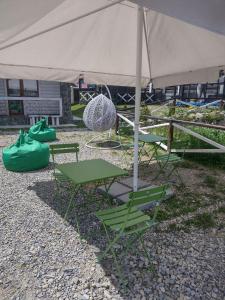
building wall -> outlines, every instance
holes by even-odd
[[[0,101],[0,124],[1,122],[6,115],[6,119],[7,118],[8,112],[8,105],[7,101],[1,100]],[[4,97],[7,96],[6,89],[6,81],[4,79],[0,79],[0,97]]]
[[[60,82],[48,81],[39,81],[39,97],[55,98],[60,97]]]
[[[6,90],[5,86],[6,82],[4,79],[0,79],[0,97],[7,96]]]
[[[8,102],[3,100],[0,100],[0,117],[4,116],[8,116],[9,113],[8,108]]]
[[[43,98],[46,98],[46,101],[49,98],[62,98],[62,117],[60,117],[60,123],[70,123],[72,120],[71,105],[70,84],[50,81],[38,81],[39,91],[39,95],[40,101],[44,102]],[[27,115],[11,116],[7,115],[8,113],[8,104],[7,100],[0,100],[0,125],[18,125],[29,124],[29,119]],[[38,106],[38,97],[36,101],[32,100],[28,100],[24,101],[24,114],[32,114],[32,108],[35,108],[35,104]],[[51,99],[48,103],[48,108],[49,106],[48,112],[54,114],[58,114],[58,104],[57,106],[58,101]],[[6,80],[0,78],[0,97],[7,97]],[[44,114],[44,112],[38,110],[38,108],[35,110],[40,112],[40,114]],[[45,113],[46,115],[49,113]]]
[[[42,97],[44,98],[33,100],[34,99],[30,100],[23,101],[24,114],[25,116],[34,115],[60,115],[61,98],[60,100],[50,100],[46,97]]]
[[[70,84],[66,83],[61,83],[60,87],[62,100],[62,107],[63,115],[61,119],[60,117],[60,122],[63,123],[71,123],[72,121],[71,103],[71,91]]]
[[[5,126],[10,125],[8,126],[15,125],[28,125],[29,123],[28,117],[26,116],[18,115],[20,116],[0,116],[0,126]]]

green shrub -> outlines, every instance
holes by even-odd
[[[185,133],[180,130],[174,129],[174,139],[172,144],[172,148],[179,149],[213,149],[214,147],[203,141],[198,139],[195,137]],[[204,165],[225,169],[225,153],[185,153],[185,158],[193,161],[198,162]],[[220,144],[225,146],[225,131],[214,129],[200,127],[192,126],[187,127],[195,132],[200,134]],[[163,127],[159,128],[155,128],[154,130],[151,130],[151,133],[167,137],[168,135],[168,128]]]
[[[149,108],[147,107],[149,106],[143,106],[142,108],[141,106],[140,117],[140,121],[146,123],[147,119],[148,121],[148,116],[151,115],[151,112]]]

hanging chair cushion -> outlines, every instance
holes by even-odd
[[[29,135],[31,138],[36,140],[40,142],[45,142],[52,141],[56,140],[56,130],[53,128],[48,127],[46,120],[47,119],[43,119],[39,121],[29,129]]]
[[[114,105],[112,101],[102,94],[100,94],[89,102],[84,111],[83,118],[83,120],[86,126],[90,129],[94,131],[102,132],[108,130],[113,127],[116,121],[116,110]]]
[[[21,131],[18,139],[15,144],[3,149],[2,158],[5,168],[10,171],[19,172],[31,171],[43,168],[47,166],[49,162],[49,147],[47,144],[43,144],[31,138],[25,133]]]

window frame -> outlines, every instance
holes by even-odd
[[[6,80],[7,84],[7,96],[10,97],[30,97],[25,95],[24,84],[24,80],[22,79],[8,79]],[[9,93],[9,80],[19,80],[20,91],[20,95],[18,96],[10,96]],[[39,81],[37,80],[33,80],[36,82],[37,88],[37,95],[35,96],[30,96],[35,98],[38,97],[39,97]]]
[[[24,116],[24,105],[23,100],[8,100],[8,106],[9,116]],[[18,106],[19,104],[21,108],[21,112],[19,113],[13,113],[11,108],[10,110],[10,105],[11,105],[13,101],[18,103]]]

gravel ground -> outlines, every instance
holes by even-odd
[[[0,299],[28,300],[37,299],[149,299],[177,299],[181,300],[194,299],[225,299],[225,239],[213,236],[206,231],[195,230],[191,233],[177,232],[162,232],[152,231],[147,234],[145,240],[150,252],[154,266],[154,272],[149,272],[147,261],[142,255],[131,254],[122,260],[125,275],[128,281],[128,285],[126,289],[118,284],[117,275],[112,259],[108,259],[102,264],[97,263],[96,254],[102,251],[105,245],[105,238],[93,213],[80,218],[82,231],[89,233],[85,239],[80,240],[76,229],[75,222],[72,215],[68,222],[64,222],[62,216],[67,197],[67,192],[62,194],[62,201],[55,201],[54,196],[54,188],[51,175],[52,171],[51,166],[44,170],[20,174],[6,171],[0,160],[0,181],[1,185],[0,202]],[[80,159],[97,158],[103,158],[119,165],[122,163],[117,151],[98,151],[85,148],[84,143],[94,135],[89,132],[68,132],[59,132],[58,137],[61,142],[79,142],[81,146]],[[1,145],[10,143],[15,140],[16,135],[9,133],[0,134]],[[68,161],[73,160],[72,155],[62,155],[59,161]],[[118,245],[118,251],[122,251],[122,247]]]

